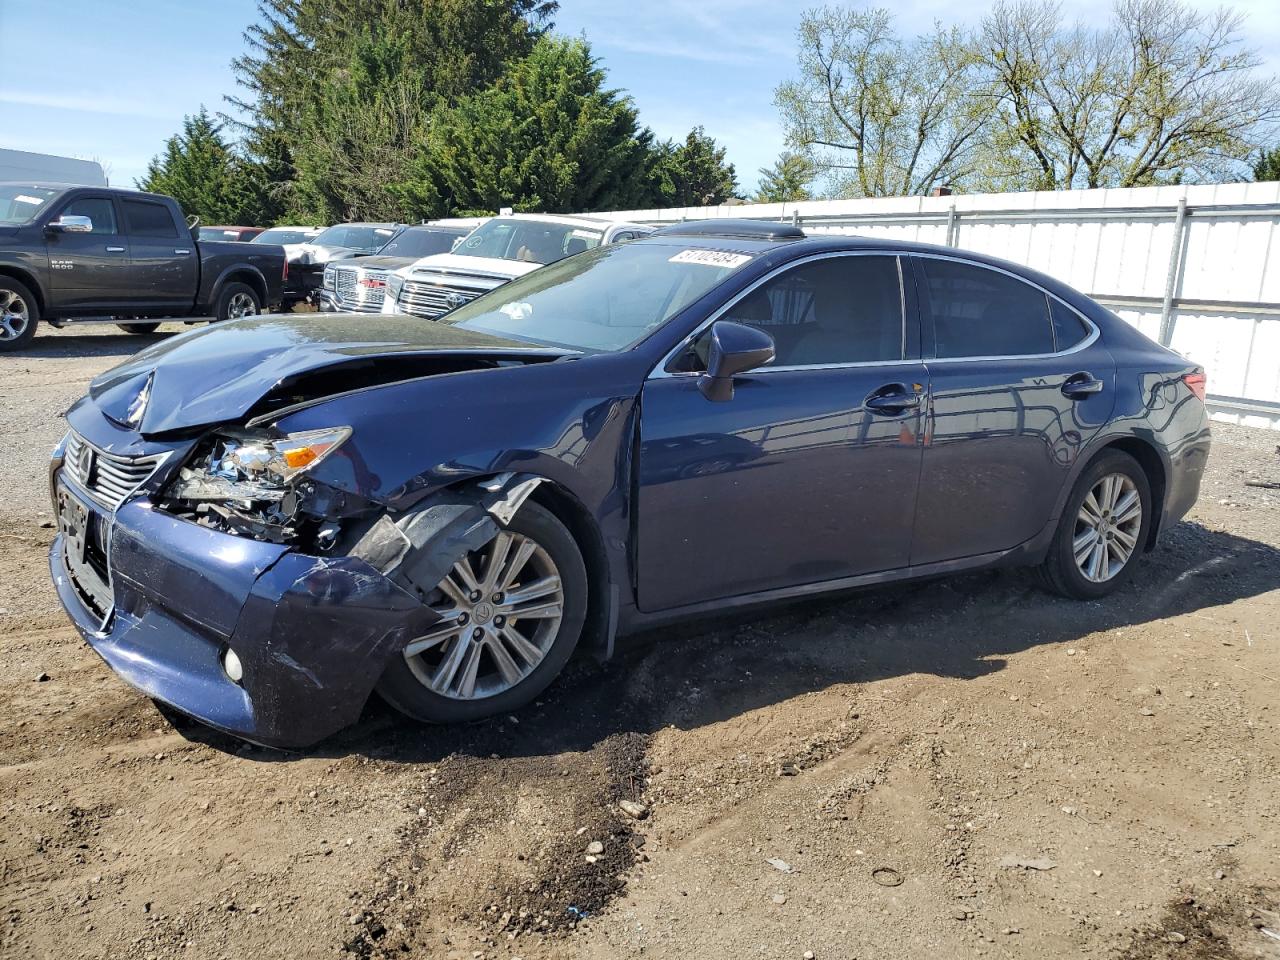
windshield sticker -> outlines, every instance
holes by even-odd
[[[691,263],[731,269],[739,267],[752,259],[751,255],[704,249],[686,249],[668,259],[671,263]]]
[[[510,302],[500,307],[500,312],[516,321],[523,321],[527,320],[532,316],[533,310],[532,306],[526,302]]]
[[[594,240],[600,238],[600,233],[596,231],[592,231],[583,229],[574,229],[570,232],[570,236],[590,240]]]
[[[45,203],[44,199],[21,194],[19,194],[14,197],[15,202],[18,202],[39,205]]]

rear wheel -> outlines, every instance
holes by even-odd
[[[422,636],[412,639],[390,665],[379,684],[379,692],[392,706],[415,719],[439,723],[473,720],[519,708],[541,693],[562,669],[576,646],[586,616],[587,578],[582,556],[571,534],[552,513],[533,503],[527,503],[504,530],[485,546],[461,558],[426,601],[442,618]]]
[[[232,282],[225,285],[219,295],[215,306],[214,320],[221,321],[256,315],[261,312],[261,301],[256,291],[245,283]]]
[[[160,325],[160,323],[118,323],[116,326],[127,333],[135,335],[144,335],[154,333]]]
[[[1087,468],[1076,483],[1041,571],[1044,582],[1055,592],[1077,599],[1095,599],[1111,593],[1132,576],[1134,567],[1147,539],[1152,513],[1150,488],[1146,475],[1136,460],[1122,451],[1112,450],[1103,454]]]
[[[31,291],[22,283],[9,277],[0,275],[0,352],[20,350],[27,346],[34,337],[39,320],[39,307]]]

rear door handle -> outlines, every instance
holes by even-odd
[[[124,252],[125,248],[121,246],[106,246],[106,252],[113,253]]]
[[[921,407],[921,395],[900,382],[886,385],[874,391],[865,398],[864,407],[875,414],[890,415]]]
[[[183,248],[178,248],[174,250],[174,254],[181,255],[189,255],[192,250]]]
[[[1100,393],[1104,388],[1103,382],[1093,377],[1091,373],[1083,371],[1070,376],[1062,386],[1061,391],[1068,399],[1079,400]]]

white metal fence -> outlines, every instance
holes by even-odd
[[[1031,266],[1086,292],[1148,335],[1207,367],[1213,418],[1280,429],[1280,182],[830,201],[609,212],[603,216],[656,224],[691,219],[741,217],[795,221],[809,233],[826,232],[919,241],[979,251]]]

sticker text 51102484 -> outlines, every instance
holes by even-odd
[[[686,249],[669,258],[669,262],[676,263],[690,263],[716,267],[733,269],[742,265],[752,259],[750,255],[725,251],[701,249]]]

